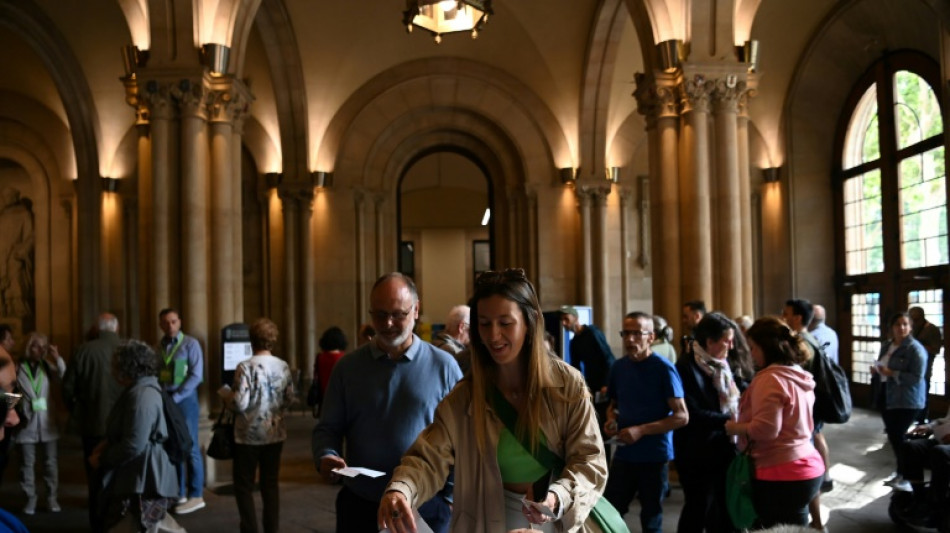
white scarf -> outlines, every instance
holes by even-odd
[[[740,393],[735,383],[731,369],[727,361],[714,358],[706,352],[697,342],[693,340],[692,347],[694,357],[698,367],[708,376],[712,377],[712,382],[718,393],[721,412],[728,414],[734,418],[737,414]]]

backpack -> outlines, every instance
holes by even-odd
[[[163,403],[163,411],[166,423],[168,434],[163,446],[171,462],[176,465],[182,464],[190,455],[193,445],[186,419],[181,409],[164,390],[159,388]]]
[[[810,369],[815,381],[815,402],[813,410],[813,417],[816,422],[820,421],[835,424],[847,422],[851,416],[852,406],[848,377],[844,370],[827,356],[822,348],[813,344],[809,341],[815,352]]]

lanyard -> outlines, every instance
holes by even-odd
[[[44,371],[43,373],[42,363],[38,364],[37,369],[37,376],[35,380],[29,363],[22,365],[27,375],[36,398],[40,398],[40,391],[42,386]]]
[[[163,346],[163,353],[164,365],[167,367],[183,341],[184,337],[183,333],[179,332],[177,336],[177,340],[172,348],[170,352],[164,352],[165,348]]]

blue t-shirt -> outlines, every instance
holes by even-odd
[[[665,418],[671,414],[669,403],[670,398],[683,398],[684,394],[681,379],[673,364],[654,352],[644,360],[637,362],[627,357],[617,360],[611,367],[608,382],[608,397],[614,401],[619,412],[617,416],[618,427],[622,428],[656,421]],[[614,457],[629,462],[665,462],[673,459],[672,430],[663,434],[644,436],[634,444],[617,447]]]

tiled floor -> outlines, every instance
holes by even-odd
[[[898,530],[886,516],[890,490],[881,483],[893,470],[893,456],[883,434],[880,418],[874,412],[857,410],[848,425],[827,426],[826,433],[832,452],[835,489],[822,499],[829,531],[833,533],[872,533]],[[281,476],[281,500],[282,532],[332,532],[334,527],[334,500],[337,487],[324,483],[315,472],[310,455],[310,434],[314,421],[309,415],[296,412],[289,418],[289,439],[284,448]],[[86,531],[85,488],[78,438],[66,438],[60,444],[60,462],[61,480],[60,501],[64,511],[54,515],[40,507],[35,517],[21,517],[32,533]],[[205,492],[207,508],[179,518],[189,532],[230,532],[238,529],[236,504],[227,486]],[[18,459],[14,458],[5,475],[0,494],[0,506],[18,513],[25,501],[16,481],[18,474]],[[682,492],[676,486],[665,505],[664,532],[675,532],[678,514],[682,505]],[[640,531],[635,507],[627,518],[632,532]]]

